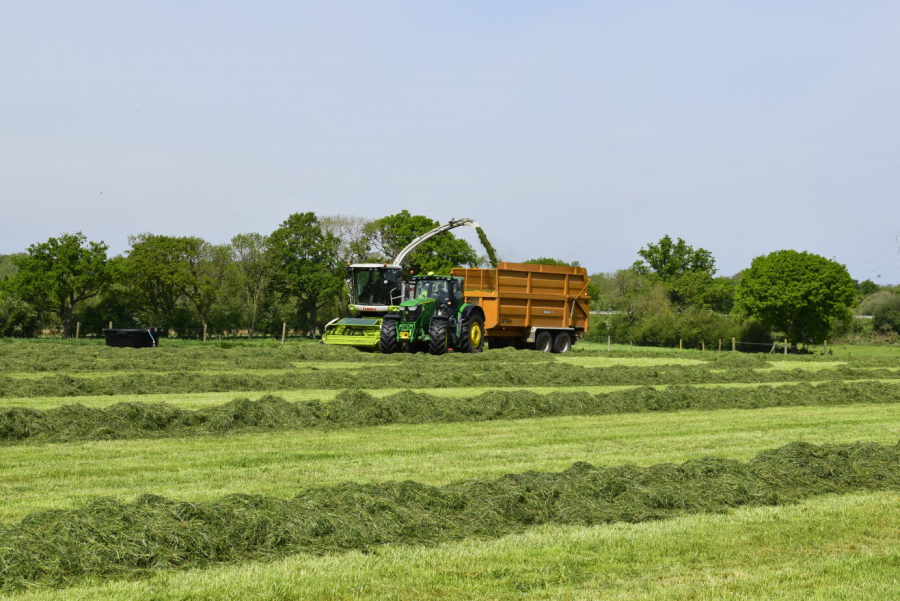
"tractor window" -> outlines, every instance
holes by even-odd
[[[416,298],[434,298],[438,304],[446,304],[449,299],[448,282],[445,280],[418,280],[416,288]]]

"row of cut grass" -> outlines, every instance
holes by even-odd
[[[898,550],[900,546],[900,495],[890,492],[820,496],[795,505],[738,509],[725,515],[691,515],[658,522],[588,526],[545,525],[499,539],[469,540],[432,547],[388,545],[376,551],[321,555],[299,554],[273,562],[254,562],[193,571],[160,571],[139,580],[96,581],[60,590],[37,590],[10,595],[12,600],[43,601],[62,597],[72,601],[151,599],[190,599],[200,601],[226,599],[392,599],[438,598],[451,600],[540,598],[553,600],[766,598],[791,600],[800,598],[892,600],[896,598]]]
[[[172,406],[187,409],[196,409],[223,404],[240,397],[253,396],[258,397],[268,394],[280,397],[289,402],[298,402],[315,400],[330,401],[343,391],[335,389],[296,389],[290,390],[232,392],[125,394],[72,397],[68,396],[24,397],[0,399],[0,411],[4,407],[19,407],[40,410],[45,410],[74,403],[90,407],[106,407],[119,403],[165,403]],[[500,387],[490,386],[417,389],[417,392],[439,397],[456,398],[475,396],[486,392],[524,390],[542,395],[558,392],[574,393],[601,394],[637,388],[639,384],[625,385],[577,386],[534,386],[522,387],[518,386]],[[834,380],[805,381],[791,381],[748,383],[723,383],[691,384],[697,388],[754,388],[762,386],[779,387],[796,385],[804,383],[814,386],[832,384]],[[389,396],[410,390],[399,388],[361,389],[365,393],[377,398]],[[887,379],[872,379],[852,380],[854,384],[859,383],[876,382],[895,385],[900,384],[900,378]],[[661,390],[670,386],[663,384],[653,386]]]
[[[251,430],[275,430],[328,429],[396,424],[505,420],[540,417],[696,410],[753,409],[764,407],[817,406],[899,402],[896,385],[876,383],[841,383],[805,384],[777,387],[748,387],[738,388],[675,386],[659,389],[643,387],[600,394],[552,392],[543,396],[527,391],[494,391],[467,397],[440,397],[409,391],[378,398],[359,391],[345,391],[329,401],[288,402],[281,398],[268,395],[258,400],[241,399],[192,411],[163,404],[124,403],[102,408],[91,408],[75,404],[42,411],[17,407],[0,409],[0,442],[8,444],[27,442],[54,442],[152,437],[174,437]]]
[[[86,576],[115,577],[151,570],[194,567],[283,556],[298,552],[339,552],[356,549],[363,550],[388,544],[432,544],[474,537],[497,537],[540,524],[591,525],[620,522],[636,523],[704,512],[719,512],[742,506],[781,505],[821,494],[900,489],[900,443],[886,446],[870,443],[818,446],[803,442],[760,452],[748,462],[709,457],[674,465],[597,467],[578,462],[562,472],[523,472],[492,479],[463,480],[437,487],[409,481],[307,488],[291,499],[237,494],[204,503],[145,495],[126,505],[110,499],[100,499],[78,510],[34,513],[18,524],[0,529],[0,588],[19,590],[42,584],[66,584]]]
[[[451,361],[428,370],[413,363],[389,368],[365,368],[350,370],[324,370],[296,371],[276,374],[238,373],[205,374],[185,372],[156,375],[147,373],[101,377],[76,377],[61,375],[30,379],[17,379],[0,375],[0,398],[63,396],[73,397],[120,394],[124,391],[139,394],[265,391],[292,389],[352,389],[494,387],[547,387],[724,383],[748,383],[841,380],[899,379],[900,372],[886,368],[871,369],[842,366],[826,370],[799,370],[710,369],[705,366],[627,367],[589,368],[555,362],[531,364],[527,368],[509,363],[470,365]]]
[[[758,409],[563,417],[490,422],[407,425],[325,431],[273,432],[149,440],[104,441],[0,447],[0,460],[4,476],[0,481],[0,521],[10,522],[38,509],[73,508],[98,495],[126,501],[146,492],[205,501],[231,492],[288,497],[304,486],[333,484],[344,481],[369,482],[412,479],[434,485],[467,478],[489,478],[512,472],[562,470],[576,460],[605,466],[625,463],[648,464],[683,461],[711,455],[746,460],[761,450],[796,441],[816,443],[866,441],[892,444],[900,437],[900,404]]]

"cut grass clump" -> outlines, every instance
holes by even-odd
[[[267,559],[300,552],[322,553],[371,548],[386,544],[432,544],[471,537],[497,537],[542,523],[590,525],[618,522],[640,522],[699,512],[721,512],[734,507],[790,503],[813,495],[870,490],[900,489],[900,445],[886,446],[869,443],[818,446],[799,442],[759,454],[747,463],[715,457],[645,468],[630,466],[599,468],[581,462],[562,472],[525,472],[494,479],[472,479],[437,487],[411,482],[352,484],[305,489],[292,499],[234,494],[211,502],[190,503],[147,494],[128,504],[101,498],[79,509],[48,511],[30,515],[18,524],[0,529],[0,589],[11,590],[43,585],[63,585],[87,576],[109,578],[158,569],[200,567],[217,563]]]
[[[343,391],[330,401],[313,400],[290,403],[279,397],[268,395],[254,401],[245,398],[193,411],[161,403],[121,403],[102,408],[91,408],[75,404],[43,411],[18,407],[0,409],[0,442],[8,444],[26,441],[52,442],[178,436],[249,430],[282,430],[312,428],[341,428],[385,425],[522,419],[540,417],[690,410],[744,409],[790,406],[827,406],[866,403],[900,403],[897,385],[875,382],[851,383],[804,384],[776,387],[721,388],[676,386],[660,389],[645,387],[594,395],[584,392],[553,392],[543,395],[523,390],[491,391],[467,398],[450,398],[406,391],[383,397],[376,397],[358,390]]]

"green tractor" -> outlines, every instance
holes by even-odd
[[[413,277],[414,289],[413,298],[403,301],[399,306],[395,307],[383,318],[380,334],[380,348],[383,353],[406,352],[429,352],[436,355],[444,354],[450,349],[459,352],[481,352],[484,344],[484,313],[480,306],[463,302],[464,278],[449,276],[428,275]]]

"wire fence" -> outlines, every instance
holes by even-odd
[[[605,340],[593,339],[589,342],[607,345],[607,350],[613,350],[613,345],[618,347],[625,346],[635,349],[648,348],[658,348],[723,352],[767,352],[771,354],[809,354],[813,353],[826,354],[832,354],[832,349],[827,340],[820,344],[813,344],[793,343],[786,339],[766,342],[756,342],[720,339],[708,342],[686,341],[682,339],[677,340],[655,341],[642,340],[637,343],[631,340],[621,340],[608,336]]]
[[[171,327],[163,328],[163,337],[171,339],[210,341],[258,339],[318,339],[321,335],[321,329],[314,330],[289,328],[287,323],[283,323],[281,328],[277,330],[268,329],[250,332],[246,329],[209,329],[202,326],[184,327]],[[84,324],[77,321],[72,328],[70,337],[77,339],[105,339],[105,330],[127,329],[144,330],[149,328],[130,325],[118,327],[112,322],[104,324]],[[53,339],[64,338],[64,332],[62,326],[51,329],[44,329],[36,338]]]

